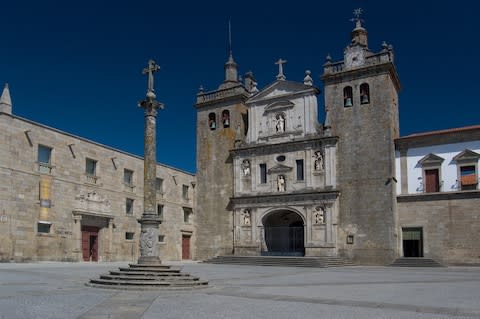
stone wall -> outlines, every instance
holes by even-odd
[[[480,244],[477,238],[480,231],[479,215],[480,199],[480,191],[466,191],[461,192],[409,195],[398,197],[399,224],[401,234],[401,227],[423,227],[423,244],[424,256],[438,261],[447,265],[472,264],[480,264]]]
[[[0,173],[3,183],[0,189],[0,238],[2,244],[0,250],[0,260],[56,260],[81,261],[80,224],[93,223],[100,227],[99,240],[99,260],[136,260],[138,256],[138,239],[140,228],[137,219],[141,216],[143,209],[143,159],[139,157],[30,121],[5,114],[0,114],[0,138],[3,142],[0,146]],[[164,204],[164,222],[160,227],[160,234],[165,235],[165,243],[160,245],[162,259],[181,259],[181,231],[187,231],[193,235],[192,242],[193,248],[195,238],[193,230],[194,215],[189,225],[183,223],[183,207],[193,208],[194,191],[192,185],[196,181],[193,175],[162,165],[157,165],[157,176],[164,179],[164,192],[157,194],[159,204]],[[38,144],[52,148],[51,163],[46,169],[38,163]],[[97,161],[96,178],[91,178],[85,174],[86,157]],[[50,207],[40,207],[40,180],[47,187]],[[50,233],[37,233],[37,221],[51,222]],[[133,185],[124,185],[124,168],[133,171]],[[125,203],[127,198],[134,199],[133,214],[126,214]],[[95,193],[95,198],[87,209],[81,198]],[[182,199],[182,185],[189,186],[189,200]],[[134,232],[133,240],[126,240],[125,232]],[[107,227],[111,221],[111,230]],[[96,207],[91,206],[95,202]]]

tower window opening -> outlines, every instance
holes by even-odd
[[[224,128],[228,128],[230,125],[230,115],[228,110],[223,110],[222,113],[222,123]]]
[[[344,107],[352,107],[353,105],[353,99],[352,101],[353,94],[352,87],[348,86],[346,87],[345,87],[343,91],[344,95]]]
[[[216,114],[214,113],[210,113],[208,117],[208,123],[209,127],[211,130],[215,130],[216,128]]]
[[[361,104],[367,104],[370,102],[370,98],[369,85],[366,83],[364,83],[360,85],[360,98]]]

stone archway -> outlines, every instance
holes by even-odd
[[[285,209],[274,211],[263,217],[262,221],[264,232],[265,245],[260,254],[268,256],[305,256],[304,235],[304,222],[301,216],[297,213],[291,210]]]

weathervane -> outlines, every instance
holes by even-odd
[[[356,27],[361,27],[361,22],[365,22],[363,21],[365,20],[361,19],[361,15],[363,14],[363,9],[361,8],[355,8],[353,12],[354,18],[350,19],[350,21],[355,22],[356,22]]]

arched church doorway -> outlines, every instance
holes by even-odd
[[[304,256],[305,252],[304,241],[304,222],[300,215],[295,212],[288,210],[280,210],[271,213],[264,217],[263,220],[265,244],[260,254],[268,256]]]

